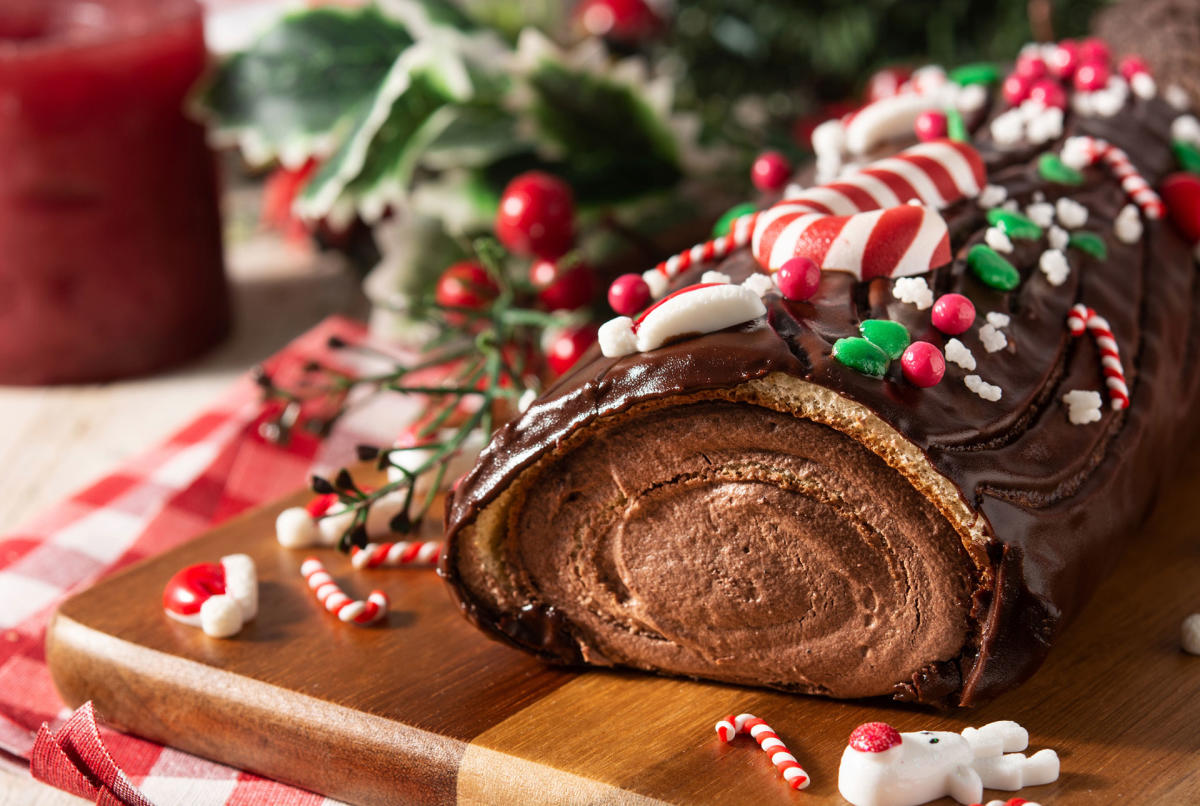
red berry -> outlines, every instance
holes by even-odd
[[[1030,90],[1033,85],[1034,80],[1013,72],[1006,77],[1001,88],[1006,101],[1012,106],[1017,106],[1028,98]]]
[[[1066,102],[1066,96],[1064,91],[1058,83],[1049,79],[1043,79],[1034,83],[1029,92],[1029,99],[1039,103],[1048,108],[1065,108]]]
[[[915,134],[920,141],[927,142],[945,137],[947,133],[947,119],[944,113],[932,110],[923,112],[917,117],[914,126]]]
[[[777,151],[768,151],[760,154],[754,161],[751,171],[751,177],[755,187],[764,192],[770,192],[782,190],[791,175],[792,167],[787,158]]]
[[[783,263],[777,274],[777,282],[784,297],[789,300],[798,301],[806,300],[812,297],[817,290],[821,277],[820,268],[811,258],[801,256],[792,258]]]
[[[580,262],[561,272],[553,262],[540,260],[531,265],[530,278],[534,285],[539,288],[538,301],[549,310],[575,310],[586,306],[593,298],[596,286],[595,276],[591,268]]]
[[[942,296],[935,302],[931,314],[932,324],[941,332],[950,335],[957,335],[963,333],[973,325],[976,315],[975,307],[967,297],[956,293],[950,293]]]
[[[607,296],[609,304],[616,313],[625,316],[632,316],[645,307],[650,301],[651,293],[648,285],[639,274],[629,273],[620,276],[611,284]]]
[[[513,252],[522,255],[535,255],[552,260],[562,256],[571,246],[574,240],[574,208],[572,192],[565,182],[544,172],[530,171],[516,177],[509,183],[501,197],[495,223],[496,235],[505,246]]]
[[[872,103],[879,100],[892,97],[899,93],[901,87],[908,80],[912,73],[911,69],[899,67],[891,67],[879,70],[868,79],[865,92],[867,103]]]
[[[1050,55],[1048,63],[1051,73],[1060,78],[1070,78],[1080,63],[1079,45],[1072,40],[1067,39],[1060,42]]]
[[[1189,244],[1197,244],[1200,240],[1200,177],[1189,173],[1178,172],[1168,176],[1161,185],[1160,191],[1170,219]]]
[[[1110,75],[1108,64],[1088,62],[1081,65],[1074,74],[1073,80],[1076,89],[1080,91],[1094,91],[1102,89],[1107,85]]]
[[[304,507],[313,518],[318,518],[322,516],[338,501],[338,497],[336,493],[326,493],[328,494],[319,495],[310,500]]]
[[[555,374],[561,375],[568,371],[596,341],[598,328],[593,323],[577,327],[564,329],[552,342],[547,355],[547,361],[550,368]]]
[[[904,351],[901,357],[902,370],[905,378],[918,387],[925,388],[933,386],[942,380],[945,370],[945,360],[940,350],[931,343],[923,341],[917,341],[910,344]]]
[[[1119,68],[1121,74],[1127,81],[1132,79],[1135,75],[1143,73],[1149,74],[1149,68],[1143,59],[1137,56],[1129,56],[1122,59]]]
[[[884,752],[902,743],[902,738],[900,734],[895,728],[884,722],[872,722],[863,724],[854,729],[849,738],[849,746],[857,751],[873,753]]]
[[[1102,64],[1107,67],[1110,60],[1110,51],[1107,43],[1100,39],[1095,37],[1085,39],[1080,43],[1078,51],[1080,64]]]
[[[477,262],[468,260],[453,264],[442,273],[435,288],[435,300],[437,304],[449,308],[480,309],[487,306],[498,294],[499,290],[495,282],[482,265]],[[450,312],[446,315],[449,322],[462,321],[463,317]]]
[[[1023,77],[1030,82],[1037,80],[1046,76],[1048,72],[1048,68],[1045,61],[1040,54],[1032,53],[1027,53],[1018,57],[1014,70],[1015,74]]]
[[[665,27],[663,21],[644,0],[585,0],[576,8],[575,15],[582,28],[590,35],[630,43],[643,41],[661,33]]]

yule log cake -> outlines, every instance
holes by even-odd
[[[616,318],[601,328],[601,347],[499,433],[458,487],[448,508],[448,543],[441,570],[467,616],[481,629],[554,663],[626,667],[839,697],[891,695],[900,700],[956,705],[977,704],[1026,680],[1129,543],[1192,428],[1197,394],[1197,279],[1191,245],[1200,238],[1200,181],[1195,176],[1200,126],[1171,87],[1158,87],[1139,59],[1113,60],[1102,42],[1027,47],[1008,73],[983,64],[954,71],[922,69],[897,93],[816,130],[816,184],[788,187],[779,201],[733,221],[728,233],[621,283],[659,299],[646,311]]]

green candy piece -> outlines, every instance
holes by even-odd
[[[863,338],[854,337],[838,339],[833,346],[833,356],[841,363],[861,373],[875,377],[883,377],[889,365],[889,358],[878,346]]]
[[[1019,213],[999,208],[993,208],[987,212],[986,217],[989,224],[997,227],[1011,238],[1024,239],[1040,239],[1044,233],[1042,228],[1029,218]]]
[[[1038,160],[1038,172],[1047,181],[1068,185],[1079,185],[1083,183],[1084,177],[1080,172],[1065,164],[1057,154],[1047,152],[1042,154]]]
[[[1098,235],[1092,232],[1079,231],[1071,234],[1068,240],[1068,246],[1078,249],[1100,260],[1107,259],[1107,247],[1103,239]]]
[[[754,213],[758,208],[753,202],[745,202],[732,207],[723,214],[714,225],[712,231],[712,237],[716,238],[726,235],[730,230],[733,221],[742,216]]]
[[[949,139],[958,142],[969,142],[969,137],[963,117],[957,109],[951,108],[945,110],[945,114],[947,123],[947,135]]]
[[[882,319],[871,319],[863,321],[860,325],[860,331],[866,339],[884,352],[890,360],[899,358],[910,342],[910,337],[906,328],[898,322]]]
[[[1182,169],[1189,173],[1200,174],[1200,150],[1191,144],[1183,141],[1172,141],[1172,149],[1177,161]]]
[[[967,261],[968,266],[974,275],[987,286],[1002,291],[1012,291],[1020,284],[1020,274],[1012,264],[993,249],[985,244],[977,244],[969,250]]]
[[[990,85],[999,82],[1001,76],[999,67],[995,63],[989,62],[981,62],[963,65],[949,72],[950,80],[962,86],[977,84]]]

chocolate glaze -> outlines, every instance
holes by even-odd
[[[973,136],[988,167],[988,182],[1004,186],[1024,207],[1038,191],[1051,202],[1067,194],[1089,208],[1085,230],[1101,235],[1108,247],[1108,260],[1097,260],[1076,249],[1067,250],[1072,272],[1064,285],[1053,288],[1035,266],[1047,241],[1016,241],[1011,259],[1025,278],[1016,292],[1002,293],[983,286],[966,271],[965,252],[984,237],[984,212],[967,200],[943,211],[952,235],[956,259],[927,277],[936,294],[955,290],[972,298],[981,317],[990,310],[1010,314],[1007,348],[986,352],[973,329],[959,338],[977,358],[977,373],[1004,390],[1000,402],[985,401],[963,387],[964,370],[949,364],[943,383],[921,390],[904,381],[895,361],[884,380],[863,376],[831,359],[835,339],[856,334],[860,320],[886,317],[906,324],[914,338],[945,344],[926,312],[892,298],[890,278],[858,283],[850,275],[826,271],[818,294],[808,303],[792,303],[767,295],[768,320],[671,344],[656,351],[609,360],[594,351],[519,418],[501,430],[448,504],[448,547],[441,570],[469,618],[494,635],[555,662],[580,663],[585,639],[558,615],[531,604],[519,614],[498,612],[462,583],[457,536],[524,470],[582,426],[648,402],[732,386],[779,371],[828,388],[870,409],[923,450],[933,467],[957,486],[964,500],[987,520],[989,569],[974,594],[979,629],[957,658],[930,666],[896,685],[896,699],[969,705],[985,701],[1023,681],[1039,667],[1057,634],[1079,611],[1098,582],[1110,571],[1152,504],[1157,487],[1193,428],[1189,411],[1197,400],[1197,333],[1193,317],[1199,291],[1190,250],[1168,222],[1144,220],[1143,240],[1129,246],[1113,237],[1112,220],[1129,200],[1102,164],[1088,169],[1082,188],[1049,184],[1038,176],[1035,159],[1042,151],[1060,151],[1061,142],[1011,152],[994,149],[984,125]],[[1065,136],[1091,133],[1124,148],[1153,186],[1176,167],[1167,136],[1175,112],[1163,100],[1132,98],[1114,119],[1068,117]],[[1120,348],[1133,402],[1125,412],[1110,409],[1096,350],[1091,338],[1070,339],[1065,324],[1067,311],[1081,301],[1108,319]],[[1101,422],[1078,426],[1069,423],[1060,397],[1071,389],[1100,389],[1106,403]],[[713,267],[739,280],[757,267],[744,250],[715,266],[703,266],[679,282],[694,282],[698,272]]]

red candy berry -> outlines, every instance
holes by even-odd
[[[1065,91],[1058,83],[1050,79],[1043,79],[1034,83],[1029,92],[1028,99],[1037,102],[1048,108],[1065,108],[1066,102]]]
[[[1142,74],[1149,74],[1149,69],[1144,60],[1137,56],[1127,56],[1121,62],[1119,68],[1121,74],[1127,81],[1132,79],[1135,75]]]
[[[1046,76],[1049,72],[1046,63],[1040,54],[1034,53],[1028,53],[1018,56],[1013,73],[1026,79],[1031,83]]]
[[[1200,243],[1200,177],[1189,173],[1178,172],[1168,176],[1159,188],[1170,219],[1190,245]]]
[[[566,183],[554,176],[539,171],[530,171],[516,177],[509,183],[501,197],[495,223],[496,236],[510,251],[522,255],[533,255],[552,260],[562,256],[572,245],[574,238],[574,208],[572,192]]]
[[[947,133],[947,119],[944,113],[930,110],[921,113],[917,118],[914,125],[915,134],[920,141],[927,142],[945,137]]]
[[[965,296],[955,293],[942,295],[935,303],[931,313],[932,324],[940,331],[948,335],[958,335],[970,328],[974,322],[976,313],[973,303]]]
[[[1107,43],[1098,38],[1088,38],[1079,44],[1078,54],[1081,65],[1092,64],[1102,64],[1107,66],[1110,60],[1110,51]]]
[[[1081,65],[1074,74],[1073,80],[1076,89],[1082,91],[1094,91],[1102,89],[1107,85],[1110,76],[1110,72],[1106,63],[1098,63],[1088,62]]]
[[[1049,69],[1055,76],[1065,79],[1072,76],[1080,63],[1080,50],[1078,44],[1072,40],[1067,39],[1061,41],[1050,55],[1048,62]]]
[[[1034,79],[1015,73],[1011,73],[1005,79],[1002,86],[1002,92],[1006,101],[1012,106],[1018,106],[1028,98]]]
[[[608,301],[613,310],[620,315],[632,316],[644,308],[650,301],[651,293],[648,285],[639,274],[628,273],[620,276],[611,284],[608,293]]]
[[[944,356],[938,348],[929,342],[919,341],[910,344],[904,351],[901,357],[902,370],[905,378],[916,386],[923,388],[934,386],[942,380],[945,370],[945,363]]]
[[[628,43],[636,43],[653,37],[662,32],[665,23],[644,0],[585,0],[576,8],[575,15],[582,28],[590,35]]]
[[[596,342],[598,327],[592,323],[578,327],[564,329],[552,342],[547,354],[547,362],[551,370],[558,375],[564,374],[575,364],[588,348]]]
[[[530,270],[530,280],[538,290],[538,300],[547,310],[576,310],[587,305],[594,296],[596,285],[595,276],[591,268],[584,264],[578,263],[561,272],[553,261],[539,260],[533,263]]]
[[[794,301],[802,301],[811,298],[817,290],[821,279],[821,269],[811,258],[801,256],[792,258],[784,262],[777,275],[777,281],[781,292],[786,299]]]
[[[439,305],[452,308],[481,309],[490,303],[498,294],[499,290],[495,282],[482,265],[474,261],[463,261],[452,265],[443,272],[437,283],[435,291],[435,300]],[[463,319],[452,315],[447,316],[447,320]]]
[[[755,160],[752,166],[751,173],[752,182],[760,191],[769,192],[782,190],[791,174],[792,166],[785,156],[776,151],[768,151],[760,154]]]
[[[900,745],[902,741],[900,734],[895,728],[885,722],[872,722],[863,724],[854,729],[849,738],[849,747],[861,752],[880,753]]]

